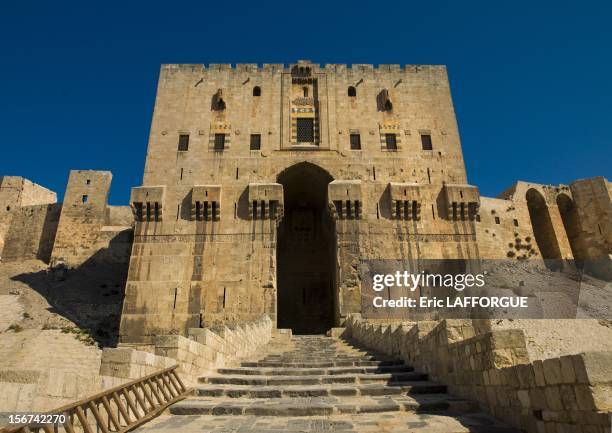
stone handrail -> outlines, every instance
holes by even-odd
[[[98,432],[107,433],[113,432],[124,433],[146,422],[159,414],[170,405],[186,397],[190,392],[176,373],[177,365],[109,389],[92,396],[47,412],[47,417],[38,416],[39,420],[0,430],[4,433],[23,433],[43,431],[49,433],[63,431],[69,433],[79,432],[90,433]]]

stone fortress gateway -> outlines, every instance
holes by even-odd
[[[360,312],[359,260],[363,259],[596,258],[607,268],[612,247],[610,183],[602,177],[557,187],[520,182],[497,199],[480,197],[477,187],[468,184],[445,66],[352,65],[319,65],[304,60],[288,67],[281,65],[164,65],[160,76],[142,186],[132,189],[131,205],[136,219],[120,332],[123,344],[148,345],[155,335],[175,333],[186,335],[189,328],[253,320],[267,313],[279,328],[291,328],[294,333],[321,333],[341,324],[348,313]],[[511,247],[522,238],[528,248]]]
[[[2,261],[41,259],[55,271],[91,266],[120,278],[128,270],[122,311],[120,302],[104,308],[88,306],[87,315],[121,315],[120,344],[148,346],[156,335],[188,335],[191,328],[249,322],[268,314],[277,328],[290,328],[295,334],[322,333],[343,323],[348,314],[361,312],[360,260],[367,259],[408,260],[418,264],[418,259],[587,259],[591,273],[609,278],[612,273],[612,186],[605,177],[577,180],[568,185],[550,186],[519,181],[496,198],[481,197],[477,188],[468,184],[445,66],[351,65],[320,65],[302,61],[288,67],[281,65],[163,65],[161,70],[142,186],[132,189],[131,207],[106,204],[112,176],[109,171],[71,170],[63,203],[57,203],[55,193],[18,176],[0,176],[0,257]]]

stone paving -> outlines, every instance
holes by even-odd
[[[323,417],[283,417],[261,416],[180,416],[164,415],[136,430],[136,432],[151,433],[179,432],[184,433],[200,432],[221,433],[273,433],[292,432],[391,433],[403,433],[407,432],[430,433],[519,433],[514,429],[508,428],[481,414],[452,415],[434,414],[422,414],[403,412],[348,415],[338,415]]]
[[[479,412],[476,402],[448,395],[444,385],[429,381],[426,374],[419,373],[400,361],[382,356],[340,340],[319,336],[293,337],[291,344],[254,362],[243,362],[237,367],[219,369],[215,374],[200,378],[193,396],[172,406],[166,414],[136,430],[143,433],[151,431],[272,433],[277,432],[405,432],[412,431],[438,433],[469,432],[516,433],[516,430],[504,426]]]

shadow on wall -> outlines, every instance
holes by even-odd
[[[78,267],[67,269],[59,267],[45,271],[20,274],[11,279],[25,283],[45,298],[50,306],[49,310],[70,320],[83,330],[87,330],[100,347],[115,347],[118,341],[120,317],[125,291],[133,233],[131,229],[120,232],[111,239],[107,248],[100,249],[85,262]]]

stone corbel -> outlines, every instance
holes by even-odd
[[[284,213],[283,186],[278,183],[250,183],[248,187],[249,215],[251,219],[269,219],[281,222]]]
[[[361,186],[361,181],[357,180],[335,180],[328,184],[328,197],[329,205],[332,215],[336,219],[361,219],[363,212],[363,206]]]
[[[422,197],[421,196],[422,185],[410,183],[398,183],[390,182],[389,186],[391,213],[392,218],[403,220],[420,220],[421,214]]]
[[[192,188],[191,207],[191,216],[192,220],[204,220],[217,221],[220,219],[221,197],[221,185],[197,185]]]
[[[477,187],[465,184],[445,184],[443,188],[447,209],[448,220],[474,220],[479,210],[480,202],[480,195]]]
[[[132,188],[130,203],[133,212],[135,216],[136,221],[162,221],[166,187],[164,186],[148,186],[144,187],[138,187]]]

